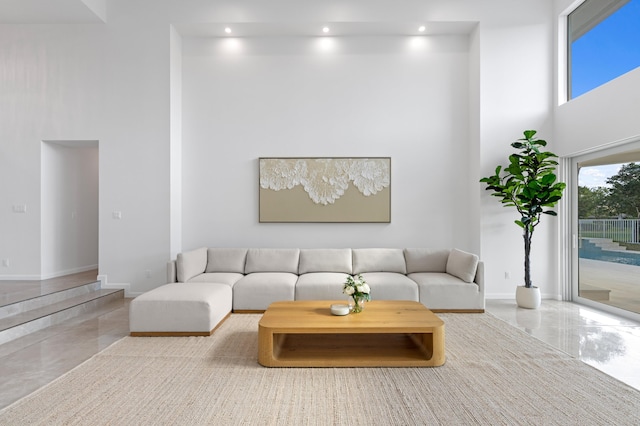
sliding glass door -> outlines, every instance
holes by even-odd
[[[577,171],[577,208],[577,222],[574,226],[575,244],[577,252],[577,280],[574,278],[573,299],[610,308],[640,314],[640,146],[636,143],[625,147],[602,152],[576,159]]]

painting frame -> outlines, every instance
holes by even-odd
[[[259,223],[391,223],[391,157],[258,157]]]

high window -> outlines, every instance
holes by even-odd
[[[586,0],[568,16],[568,99],[573,99],[626,73],[640,66],[640,0]]]

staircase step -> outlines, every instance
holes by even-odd
[[[40,299],[49,299],[51,295],[45,295],[40,298],[30,299],[29,302],[35,304],[37,307],[10,315],[0,319],[0,344],[22,337],[28,334],[59,323],[80,314],[99,307],[116,299],[124,299],[124,291],[120,289],[99,289],[99,282],[97,290],[89,288],[96,283],[90,283],[81,290],[85,294],[75,295],[65,292],[59,297],[68,296],[62,300],[49,300],[44,303]]]
[[[96,282],[98,271],[94,269],[86,271],[44,280],[29,280],[25,281],[19,280],[4,280],[0,281],[0,308],[6,306],[51,294],[87,285],[87,284]]]
[[[100,289],[100,281],[93,281],[80,284],[75,283],[72,285],[67,285],[62,287],[58,285],[56,288],[47,288],[29,289],[27,292],[12,292],[13,302],[0,307],[0,320],[50,305],[72,298],[83,295],[88,294]],[[41,294],[36,295],[36,292]]]
[[[608,251],[612,251],[617,252],[621,251],[625,251],[628,249],[624,246],[620,246],[616,241],[615,243],[612,239],[596,238],[589,238],[588,240],[596,246],[603,250]]]

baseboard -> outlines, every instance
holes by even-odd
[[[125,298],[130,298],[135,297],[142,293],[132,293],[130,290],[130,283],[108,283],[108,276],[103,274],[97,276],[98,281],[102,284],[100,285],[102,289],[123,289],[125,293]]]
[[[0,275],[0,280],[30,281],[34,281],[45,280],[82,272],[98,269],[98,264],[94,265],[91,265],[75,268],[44,274],[16,275]]]

